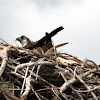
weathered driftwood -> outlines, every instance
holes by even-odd
[[[5,42],[7,44],[1,43],[0,46],[0,65],[1,63],[0,72],[0,100],[65,100],[84,100],[88,99],[87,100],[91,99],[98,100],[100,99],[100,73],[100,69],[98,65],[96,65],[93,61],[86,59],[83,62],[77,58],[69,54],[65,53],[60,53],[55,50],[59,47],[66,45],[68,43],[64,43],[53,47],[48,50],[44,53],[41,48],[33,49],[35,50],[30,50],[22,48],[12,46]]]
[[[8,54],[7,53],[10,47],[8,47],[10,46],[6,47],[2,50],[0,56],[1,54],[2,63],[0,69],[0,76],[1,76],[6,66],[6,65],[8,58]]]

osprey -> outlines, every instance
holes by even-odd
[[[32,47],[37,43],[32,41],[29,39],[29,38],[23,35],[20,37],[16,38],[16,41],[19,41],[21,43],[22,47],[27,49],[31,49],[31,47]]]
[[[51,37],[52,37],[57,34],[57,33],[63,29],[64,29],[62,26],[57,28],[56,29],[49,33],[46,32],[45,36],[39,40],[35,42],[31,41],[30,39],[23,35],[23,36],[16,38],[16,40],[20,42],[23,48],[30,49],[31,50],[35,48],[41,47],[41,48],[45,46],[47,50],[48,49],[51,48],[53,46],[52,43]]]

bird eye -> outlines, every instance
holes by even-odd
[[[26,39],[25,35],[23,38],[24,39]]]

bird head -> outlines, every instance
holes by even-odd
[[[23,36],[16,38],[16,41],[22,42],[20,41],[26,40],[27,37],[23,35]]]
[[[26,46],[28,42],[29,39],[25,36],[23,35],[20,37],[16,38],[16,41],[19,41],[22,45],[22,47]]]

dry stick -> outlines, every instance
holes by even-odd
[[[65,82],[67,81],[65,77],[61,71],[58,73],[61,75]]]
[[[10,72],[20,78],[24,79],[26,77],[20,74],[15,72]],[[34,65],[32,69],[30,72],[30,78],[35,67]],[[7,67],[12,68],[10,66]],[[12,69],[14,69],[13,66]]]
[[[7,53],[10,47],[9,45],[8,47],[6,47],[2,50],[1,54],[2,60],[3,58],[2,63],[0,69],[0,76],[1,76],[6,66],[7,60],[8,60],[8,56]]]
[[[45,97],[37,93],[40,98],[41,96],[42,100],[50,100]]]
[[[75,78],[71,78],[71,79],[67,81],[69,82],[65,82],[60,88],[61,93],[62,92],[67,89],[67,87],[76,82],[78,80]],[[92,69],[88,71],[83,74],[79,75],[80,78],[83,78],[89,75],[89,74],[98,70],[100,71],[100,67],[99,69],[95,68],[93,69]]]
[[[61,54],[71,57],[81,62],[82,62],[82,61],[78,59],[78,58],[67,53],[60,53]],[[58,53],[58,54],[59,54],[59,53]]]
[[[37,69],[36,75],[37,74],[38,75],[40,67],[42,66],[40,64]],[[43,58],[38,61],[42,62],[44,58]],[[37,76],[36,79],[37,81]]]
[[[82,69],[85,65],[87,61],[87,57],[86,60],[85,58],[82,64],[81,67]]]
[[[14,91],[12,90],[16,91],[14,90],[19,90],[20,91],[22,89],[14,88],[15,89],[9,88],[9,90]],[[25,89],[24,88],[24,90],[25,90]]]
[[[71,85],[70,88],[79,96],[80,100],[85,100],[83,98],[79,92],[75,91],[74,87]]]
[[[9,45],[9,43],[8,43],[2,39],[0,37],[0,41],[1,40],[7,44]]]
[[[61,67],[58,66],[60,65],[55,65],[55,68],[59,69],[59,70],[67,72],[68,70],[65,69]]]
[[[36,96],[38,100],[41,100],[37,92],[33,90],[35,89],[32,87],[31,86],[32,90]],[[32,72],[32,71],[31,70],[31,72]],[[31,81],[32,81],[32,80],[31,79]],[[45,99],[44,98],[44,100],[45,100]]]
[[[71,85],[70,88],[79,96],[80,100],[83,100],[83,98],[79,92],[75,91],[74,87]],[[74,79],[76,75],[76,70],[77,68],[76,66],[73,72],[74,76],[73,75]]]
[[[27,74],[29,69],[29,65],[26,70],[26,71],[23,83],[21,91],[21,95],[22,95],[24,87],[26,80]]]
[[[52,41],[54,51],[55,57],[56,58],[57,58],[56,53],[56,49],[54,45],[54,42]]]
[[[56,97],[60,100],[62,99],[57,95],[59,94],[55,93],[55,91],[52,87],[51,91],[52,90]]]
[[[73,73],[75,75],[73,76],[75,79],[76,74],[76,70],[77,68],[76,66]]]
[[[16,73],[18,69],[21,69],[27,66],[40,65],[52,65],[52,66],[57,64],[55,62],[51,62],[47,61],[40,62],[36,61],[38,62],[32,62],[21,64],[16,67],[15,71]]]
[[[76,76],[81,83],[84,84],[85,87],[89,90],[91,90],[87,84],[76,74]],[[96,100],[98,100],[95,94],[91,91],[90,92],[94,98]]]
[[[24,100],[28,94],[31,88],[31,83],[30,85],[31,80],[31,76],[29,75],[26,79],[26,87],[24,92],[21,97],[21,100]]]
[[[22,75],[14,72],[10,72],[20,78],[24,79],[26,77]]]
[[[76,90],[75,88],[75,91],[80,92],[88,92],[93,91],[97,89],[100,89],[100,86],[97,86],[92,89],[90,90]]]
[[[39,100],[41,100],[37,93],[35,91],[35,94],[38,99]]]
[[[37,69],[37,70],[36,74],[38,75],[40,67],[42,66],[40,64]],[[36,80],[37,80],[37,76],[36,75]]]
[[[38,89],[40,90],[35,90],[35,92],[37,92],[45,90],[51,90],[51,88],[47,87],[49,88]]]
[[[19,47],[17,43],[12,39],[10,40],[15,43],[17,47]]]
[[[41,89],[34,91],[36,92],[46,90],[52,90],[53,92],[56,96],[58,98],[61,100],[62,99],[58,96],[57,92],[56,94],[53,88],[43,88],[45,89]]]
[[[71,85],[70,84],[70,88],[79,96],[80,100],[83,100],[82,96],[81,95],[81,94],[74,90],[73,86]],[[66,83],[68,81],[65,77],[61,71],[60,73]],[[75,70],[76,70],[76,69],[75,68]],[[75,71],[74,70],[74,72],[75,72]],[[75,78],[75,77],[74,76],[74,78]]]
[[[34,65],[30,73],[30,78],[35,67]]]
[[[57,65],[58,67],[57,55],[57,51],[55,45],[54,47],[54,42],[51,43],[53,43],[53,47],[56,60]]]
[[[76,78],[89,90],[91,90],[87,84],[76,74],[75,73]],[[98,100],[95,94],[91,91],[90,93],[91,93],[95,100]],[[74,72],[72,69],[68,68],[66,69],[69,69],[73,74]]]
[[[96,63],[92,61],[87,59],[87,60],[93,64],[96,68],[100,68],[99,67]]]

